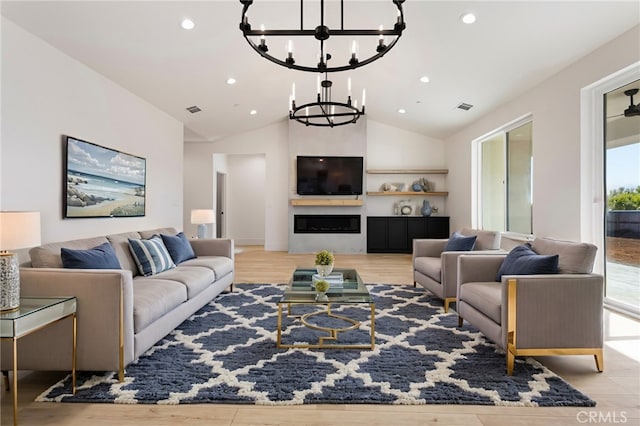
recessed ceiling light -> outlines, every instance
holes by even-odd
[[[420,77],[420,81],[423,83],[428,83],[430,81],[428,76],[425,75],[425,76]]]
[[[236,83],[236,79],[231,77],[232,78],[228,78],[226,82],[228,85],[232,85]]]
[[[256,115],[257,113],[257,112],[255,109],[250,111],[250,115]]]
[[[181,27],[186,30],[190,30],[194,28],[195,27],[195,23],[191,20],[187,18],[184,18],[181,23]]]
[[[475,22],[476,22],[476,16],[472,13],[464,13],[460,18],[461,21],[466,24],[471,24]]]
[[[398,113],[403,114],[407,113],[406,112],[406,110],[402,108],[400,108],[399,110],[398,108]]]

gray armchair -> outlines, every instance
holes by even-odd
[[[448,312],[450,303],[456,301],[457,283],[457,260],[460,255],[471,253],[467,251],[444,251],[449,239],[413,239],[413,246],[414,288],[418,283],[437,297],[444,300],[444,311]],[[501,236],[500,232],[463,228],[459,233],[464,236],[477,236],[472,254],[480,254],[486,251],[494,251],[500,249]]]
[[[594,355],[597,371],[603,371],[603,276],[591,273],[597,248],[593,244],[559,241],[537,237],[532,244],[532,248],[537,254],[548,255],[559,254],[558,274],[538,275],[503,275],[500,282],[495,281],[499,269],[506,254],[471,256],[460,256],[458,260],[459,274],[456,309],[458,313],[460,327],[465,319],[507,352],[507,374],[512,375],[516,356],[571,355]]]

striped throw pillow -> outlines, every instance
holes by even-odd
[[[159,235],[155,235],[149,239],[129,239],[129,248],[141,274],[144,276],[149,276],[176,267],[167,249]]]

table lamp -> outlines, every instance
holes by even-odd
[[[17,255],[8,251],[40,245],[41,232],[40,227],[40,213],[31,211],[0,211],[0,311],[11,311],[19,308],[20,296],[19,264]]]
[[[210,209],[195,209],[191,211],[191,224],[198,224],[198,238],[207,238],[207,225],[215,223],[214,211]]]

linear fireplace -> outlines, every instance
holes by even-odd
[[[294,215],[294,233],[350,233],[357,234],[361,233],[361,215]]]

